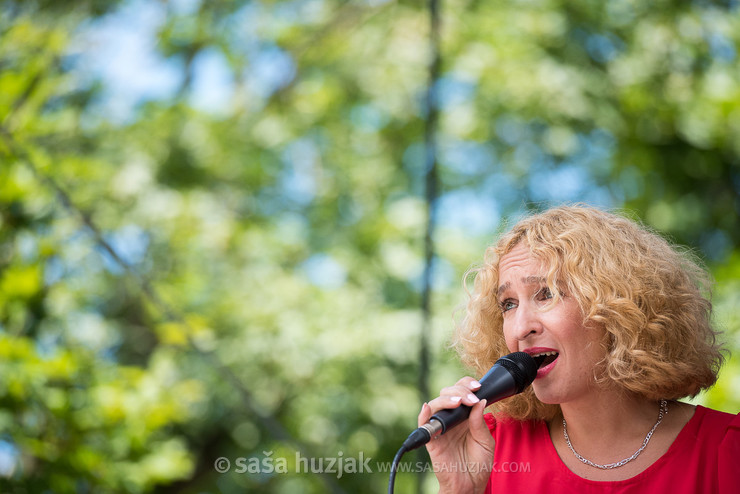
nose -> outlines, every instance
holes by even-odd
[[[516,309],[515,317],[511,320],[512,326],[512,335],[519,341],[523,341],[532,336],[542,333],[543,327],[540,317],[542,313],[526,304],[522,304]]]

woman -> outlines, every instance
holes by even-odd
[[[438,410],[465,405],[473,406],[469,420],[427,444],[442,493],[524,492],[571,493],[605,493],[660,492],[683,493],[740,492],[740,417],[676,401],[713,385],[723,359],[710,322],[711,305],[705,294],[709,286],[709,276],[685,253],[679,252],[659,236],[627,219],[587,206],[558,207],[523,220],[486,252],[485,263],[477,272],[466,316],[457,331],[455,343],[465,363],[482,375],[499,356],[516,351],[548,355],[531,387],[521,394],[496,404],[495,414],[484,415],[485,404],[473,394],[481,384],[466,376],[423,407],[418,418],[420,426]]]

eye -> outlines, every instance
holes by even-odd
[[[504,313],[516,307],[517,305],[514,301],[510,299],[507,299],[499,303],[502,312]]]
[[[537,301],[538,300],[548,300],[553,298],[553,296],[552,291],[548,288],[550,287],[543,287],[543,288],[539,290],[536,294]]]

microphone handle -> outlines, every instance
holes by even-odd
[[[481,388],[474,393],[479,399],[486,399],[488,404],[494,403],[517,393],[517,387],[514,378],[510,372],[502,366],[496,365],[480,380],[481,384]],[[439,434],[443,434],[453,427],[462,422],[468,418],[472,407],[461,404],[458,408],[441,410],[433,415],[430,420],[437,420],[442,426]]]

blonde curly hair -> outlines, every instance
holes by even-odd
[[[554,208],[523,219],[486,251],[483,266],[469,271],[475,278],[464,318],[457,327],[453,343],[465,364],[483,375],[500,356],[509,353],[503,334],[503,320],[497,297],[499,259],[521,242],[528,246],[533,257],[543,263],[547,270],[547,283],[554,296],[551,304],[556,304],[564,292],[578,301],[585,322],[605,329],[601,343],[605,357],[596,371],[598,382],[614,384],[624,391],[638,394],[650,399],[676,399],[694,395],[714,384],[724,358],[711,322],[710,276],[689,250],[677,248],[646,227],[624,217],[584,205],[571,205]],[[496,404],[496,411],[517,419],[551,419],[560,414],[560,406],[540,403],[530,386],[525,392]]]

